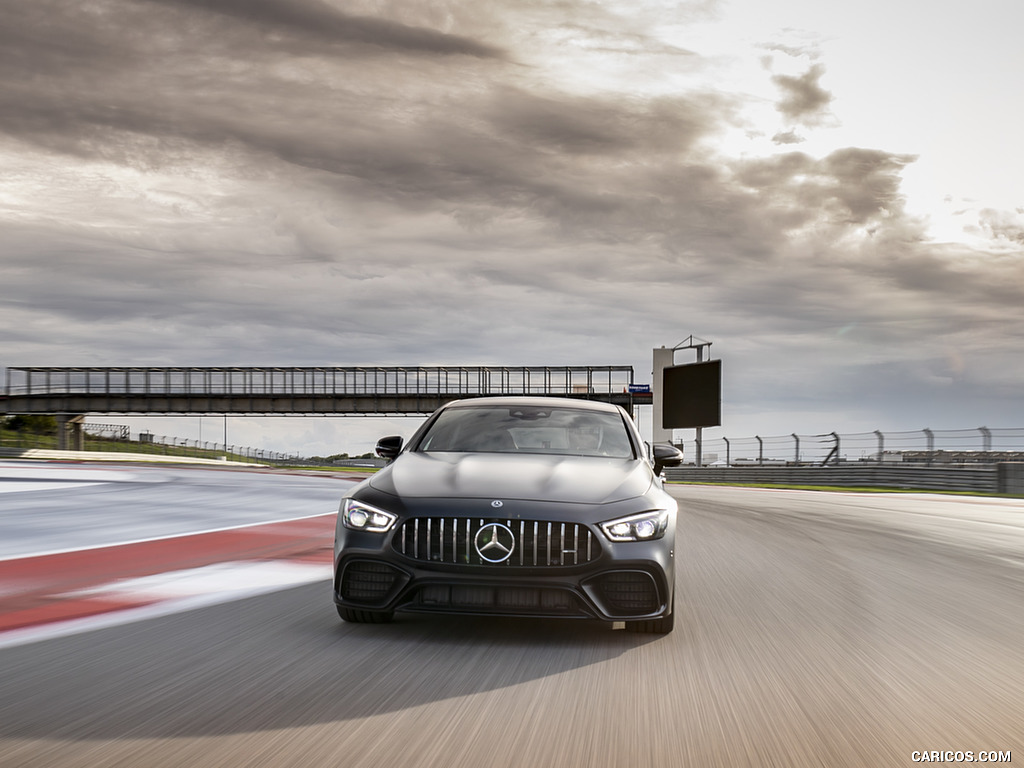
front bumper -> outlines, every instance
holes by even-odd
[[[390,536],[344,530],[339,534],[334,579],[334,600],[337,605],[355,609],[384,612],[402,611],[510,616],[555,616],[616,621],[659,619],[671,613],[674,582],[672,535],[655,541],[616,543],[601,541],[601,554],[583,566],[523,567],[504,565],[471,565],[426,562],[402,555],[395,549]]]

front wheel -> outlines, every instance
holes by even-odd
[[[667,634],[673,631],[675,614],[674,607],[674,594],[673,596],[671,611],[668,615],[657,619],[653,619],[636,621],[629,621],[625,622],[625,629],[634,632],[654,634]]]
[[[373,623],[380,624],[392,622],[393,617],[393,612],[385,611],[372,611],[353,609],[341,606],[336,606],[338,614],[344,621],[355,623]]]

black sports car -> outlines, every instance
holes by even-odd
[[[392,462],[343,497],[337,521],[334,557],[334,598],[340,617],[351,622],[389,622],[395,611],[588,618],[621,623],[636,631],[666,633],[673,629],[674,566],[673,555],[677,505],[658,479],[662,466],[678,465],[682,454],[672,446],[656,445],[651,456],[627,413],[617,406],[594,401],[555,398],[489,397],[451,402],[432,414],[405,445],[400,437],[381,438],[376,452]]]

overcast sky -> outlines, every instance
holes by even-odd
[[[698,335],[724,363],[723,426],[707,436],[1024,426],[1024,104],[1017,93],[1024,66],[1020,0],[815,2],[799,0],[401,2],[394,0],[0,0],[0,365],[635,365],[639,382],[650,381],[651,349]],[[264,420],[233,418],[231,442],[305,453],[369,450],[370,437],[393,426],[337,419]],[[147,422],[153,432],[195,437],[195,418]]]

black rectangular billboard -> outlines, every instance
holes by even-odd
[[[721,359],[705,362],[666,367],[663,372],[662,392],[663,416],[662,427],[666,429],[721,426]]]

